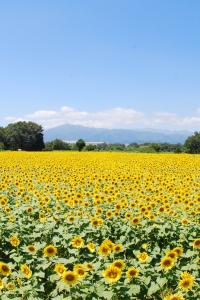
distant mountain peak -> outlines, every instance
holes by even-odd
[[[130,143],[134,142],[138,143],[151,142],[156,142],[165,143],[163,142],[172,143],[179,143],[183,144],[187,138],[189,136],[193,134],[192,132],[184,130],[179,131],[175,130],[176,131],[149,128],[139,129],[115,129],[99,128],[87,127],[80,125],[65,124],[57,127],[51,128],[44,131],[44,141],[46,142],[51,141],[57,138],[64,140],[77,140],[80,138],[84,139],[87,142],[100,142],[102,141],[110,143]]]

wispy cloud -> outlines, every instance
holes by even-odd
[[[59,111],[47,110],[39,110],[33,113],[25,115],[20,118],[10,117],[11,116],[4,118],[13,122],[24,121],[34,121],[42,125],[46,129],[54,127],[65,124],[81,125],[89,127],[102,128],[107,128],[126,127],[133,128],[133,126],[141,125],[146,126],[155,126],[164,125],[184,127],[200,126],[200,117],[188,117],[180,118],[177,114],[172,112],[156,111],[151,115],[140,111],[137,111],[131,108],[129,109],[120,107],[111,109],[94,112],[82,111],[77,110],[72,107],[62,106]],[[200,107],[197,112],[200,113]]]

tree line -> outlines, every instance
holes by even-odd
[[[103,143],[95,145],[92,144],[86,145],[83,139],[78,140],[75,145],[70,145],[62,140],[60,139],[56,139],[50,142],[44,143],[43,136],[43,127],[37,123],[21,121],[11,124],[6,127],[0,127],[0,150],[16,150],[21,149],[25,151],[51,151],[55,150],[88,151],[114,151],[154,153],[165,152],[200,154],[200,132],[195,131],[193,135],[188,137],[183,145],[179,144],[161,143],[147,143],[139,144],[135,142],[132,143],[127,146],[125,144],[117,143],[111,144]]]

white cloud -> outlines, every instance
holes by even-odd
[[[156,111],[155,113],[154,111],[154,115],[162,117],[174,117],[178,114],[175,113],[165,112]]]
[[[198,108],[197,111],[198,114],[200,114],[200,108]]]
[[[138,125],[147,126],[155,126],[157,127],[163,125],[180,127],[184,127],[186,128],[200,125],[200,117],[190,117],[178,118],[177,114],[175,113],[156,111],[152,115],[148,115],[140,111],[137,111],[131,108],[129,109],[120,107],[107,110],[99,111],[95,112],[79,111],[72,107],[62,106],[59,111],[45,110],[40,110],[33,113],[20,118],[8,117],[4,119],[13,121],[11,122],[26,121],[34,121],[42,125],[46,129],[62,125],[68,123],[68,124],[99,128],[133,128]]]
[[[9,120],[13,121],[17,118],[13,117],[6,117],[5,120]]]
[[[39,111],[34,112],[36,113],[26,115],[25,117],[30,119],[41,118],[47,118],[57,116],[61,115],[60,114],[60,112],[52,111],[39,110]]]

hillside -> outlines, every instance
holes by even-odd
[[[180,132],[176,131],[176,132],[166,130],[167,133],[160,132],[156,132],[150,129],[145,129],[145,131],[140,130],[124,129],[114,129],[98,128],[94,128],[86,127],[79,125],[64,124],[60,126],[49,129],[44,132],[44,141],[46,142],[51,141],[57,138],[64,140],[77,140],[80,138],[84,139],[87,142],[97,142],[120,143],[130,143],[135,142],[139,143],[150,142],[157,142],[164,143],[162,142],[175,143],[179,143],[183,144],[188,136],[193,133],[187,132]]]

